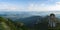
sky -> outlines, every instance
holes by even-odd
[[[0,0],[0,11],[60,11],[60,0]]]

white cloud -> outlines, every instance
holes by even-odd
[[[20,6],[8,3],[0,3],[0,10],[4,10],[11,11],[60,11],[60,2],[57,2],[53,5],[48,5],[44,3],[39,4],[37,3],[31,3],[25,7],[24,6],[24,5],[21,6],[20,4]]]
[[[28,4],[30,5],[26,8],[30,11],[48,11],[48,10],[45,4]]]
[[[56,2],[54,5],[50,4],[52,5],[43,4],[45,3],[39,4],[31,4],[28,6],[28,10],[31,11],[60,11],[60,2]]]
[[[60,11],[60,2],[56,2],[54,5],[50,6],[48,6],[48,10],[53,11]]]
[[[56,4],[60,5],[60,2],[56,2]]]
[[[0,2],[0,11],[17,11],[23,9],[23,7],[20,7],[20,6],[8,3],[6,3],[2,2],[1,4]]]

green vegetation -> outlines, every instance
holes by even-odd
[[[23,24],[25,23],[17,22],[15,22],[10,19],[5,19],[7,18],[0,17],[0,30],[48,30],[46,29],[51,30],[60,30],[60,23],[57,23],[57,26],[54,28],[49,28],[51,27],[46,28],[48,25],[47,21],[48,23],[47,18],[48,17],[44,17],[43,21],[44,20],[42,23],[34,24],[34,26],[32,27],[27,27]]]
[[[15,22],[11,21],[13,20],[2,18],[4,17],[0,17],[0,30],[26,30],[22,28],[25,27],[20,25],[22,24]]]

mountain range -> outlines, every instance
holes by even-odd
[[[36,29],[38,27],[41,28],[42,25],[44,26],[44,24],[48,22],[48,19],[47,18],[49,17],[49,14],[50,14],[49,12],[3,12],[3,13],[0,13],[0,15],[1,17],[0,17],[0,28],[1,30],[26,30],[31,28],[31,29],[33,30],[33,29]],[[60,14],[56,14],[56,16],[57,18],[60,18]],[[38,26],[36,28],[33,27]],[[42,23],[42,25],[41,24]],[[59,21],[60,21],[60,20]],[[33,28],[33,29],[32,29]]]

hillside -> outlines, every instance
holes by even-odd
[[[32,16],[30,17],[19,19],[16,21],[12,21],[12,20],[8,18],[0,17],[0,30],[47,30],[48,29],[49,30],[53,29],[54,30],[59,30],[60,28],[60,23],[58,23],[56,28],[52,28],[48,27],[48,18],[49,16],[44,17],[38,16]],[[42,29],[42,28],[43,28],[44,29]]]
[[[13,22],[12,20],[3,18],[4,17],[0,17],[0,30],[23,30],[23,27],[25,26],[21,26],[21,23]],[[25,30],[25,29],[24,28],[24,30]]]
[[[31,27],[32,26],[37,23],[41,23],[42,21],[42,17],[40,16],[32,16],[30,17],[22,18],[15,20],[18,22],[22,22],[26,25]],[[27,24],[27,22],[28,22],[28,23]]]

